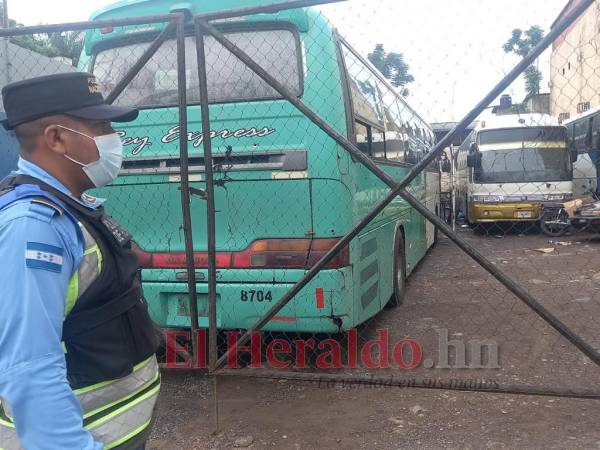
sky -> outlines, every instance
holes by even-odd
[[[319,7],[339,29],[341,34],[363,55],[370,53],[377,43],[382,43],[387,51],[403,53],[416,81],[408,86],[411,92],[407,101],[431,122],[459,120],[479,102],[521,59],[517,55],[506,55],[501,47],[509,38],[514,28],[526,29],[533,25],[539,25],[547,32],[565,5],[567,0],[423,0],[413,1],[389,0],[351,0],[341,3]],[[544,74],[541,92],[548,92],[550,51],[539,59],[539,67]],[[525,96],[524,83],[520,77],[506,92],[512,96],[514,101],[521,101]]]
[[[566,0],[412,0],[348,0],[344,2],[319,7],[357,50],[366,56],[377,43],[383,43],[387,52],[402,52],[416,81],[408,86],[411,93],[408,99],[412,106],[428,120],[433,122],[459,120],[520,60],[518,56],[505,54],[501,47],[515,27],[525,29],[539,24],[546,32],[566,3]],[[55,0],[48,2],[37,0],[9,0],[9,17],[27,25],[87,20],[92,12],[110,3],[105,0]],[[537,63],[544,74],[541,91],[548,91],[549,73],[549,51]],[[518,102],[525,96],[524,82],[520,79],[506,91]]]

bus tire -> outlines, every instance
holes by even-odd
[[[404,234],[400,226],[396,231],[394,242],[393,265],[393,295],[386,306],[391,308],[400,306],[404,301],[406,289],[406,272],[405,245]]]

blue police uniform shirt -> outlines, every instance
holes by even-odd
[[[83,429],[82,407],[67,382],[65,357],[61,341],[68,282],[77,269],[82,259],[85,244],[77,224],[65,214],[60,215],[51,207],[33,202],[29,199],[21,199],[0,210],[0,256],[3,262],[0,277],[1,294],[0,299],[0,396],[10,405],[21,444],[26,450],[103,449],[103,444],[94,441],[90,433]],[[20,158],[17,173],[32,176],[68,195],[70,191],[56,179],[38,166]],[[89,208],[98,208],[104,200],[76,199]]]

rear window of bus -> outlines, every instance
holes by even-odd
[[[303,84],[301,52],[298,34],[292,29],[259,29],[255,30],[226,32],[227,38],[250,56],[264,69],[272,75],[298,97],[302,94]],[[208,35],[205,39],[205,48],[209,99],[210,103],[223,103],[275,99],[281,98],[279,94],[213,38]],[[177,45],[175,40],[167,40],[159,49],[117,99],[116,104],[146,108],[172,106],[178,104],[177,67]],[[131,67],[143,54],[151,44],[151,39],[102,49],[94,54],[93,71],[105,92],[110,92],[124,76]],[[188,103],[199,103],[198,77],[195,38],[191,36],[186,38],[186,72]]]

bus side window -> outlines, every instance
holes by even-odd
[[[386,157],[386,136],[385,131],[381,130],[376,127],[371,127],[372,145],[372,151],[371,155],[375,158],[382,158],[382,159]]]
[[[371,143],[370,128],[359,122],[355,123],[356,136],[356,140],[358,148],[364,153],[371,156]]]
[[[573,124],[573,128],[574,144],[576,149],[580,152],[587,151],[590,141],[590,131],[591,133],[589,122],[588,120],[581,120]]]
[[[405,158],[405,143],[403,139],[403,132],[387,132],[386,135],[386,158],[393,161],[400,162],[404,162]]]
[[[370,123],[375,123],[383,126],[383,117],[380,93],[377,84],[377,77],[371,70],[371,68],[364,64],[347,48],[343,46],[343,54],[347,68],[354,115],[361,118]]]
[[[592,119],[592,123],[591,128],[592,128],[591,135],[591,145],[593,150],[600,151],[600,114],[596,114]]]
[[[404,162],[405,151],[404,140],[404,134],[400,110],[400,104],[396,94],[389,90],[383,83],[380,87],[384,93],[382,95],[384,107],[384,115],[386,130],[385,139],[386,137],[386,159],[397,162]]]
[[[386,143],[385,136],[385,132],[374,126],[362,122],[356,121],[355,125],[356,131],[356,140],[358,148],[364,153],[374,158],[384,158],[385,156]]]
[[[417,163],[419,158],[418,153],[418,149],[416,145],[412,140],[408,140],[406,143],[406,147],[405,162],[409,164],[415,164]]]

